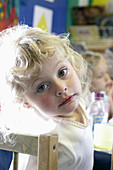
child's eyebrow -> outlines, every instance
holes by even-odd
[[[41,78],[40,76],[40,78],[33,80],[32,85],[31,83],[31,87],[33,87],[36,81],[37,82],[38,82],[44,78]]]
[[[56,66],[57,66],[62,63],[62,64],[66,62],[66,60],[60,60],[60,62],[59,60],[57,64],[56,62]]]

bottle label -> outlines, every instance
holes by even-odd
[[[94,124],[97,123],[103,123],[104,117],[93,117],[92,128],[93,132],[94,130]]]

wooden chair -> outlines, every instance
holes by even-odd
[[[5,141],[7,142],[1,142],[2,141],[3,133],[0,132],[0,145],[0,149],[5,150],[12,151],[13,153],[13,170],[18,170],[18,154],[20,153],[27,154],[35,156],[39,156],[37,157],[38,161],[37,170],[57,170],[58,151],[58,135],[54,134],[46,134],[38,136],[32,136],[28,135],[16,134],[12,133],[6,136],[8,140]],[[10,138],[12,142],[11,144],[10,142]]]

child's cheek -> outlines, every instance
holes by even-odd
[[[53,103],[53,100],[50,98],[46,97],[42,99],[42,105],[46,108],[51,107]]]

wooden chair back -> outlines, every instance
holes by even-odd
[[[46,134],[38,136],[25,135],[21,134],[16,134],[12,133],[6,136],[6,139],[8,139],[4,142],[2,142],[2,138],[4,134],[2,133],[0,133],[0,149],[5,150],[12,151],[13,153],[13,170],[18,170],[18,154],[20,153],[27,154],[35,156],[37,156],[38,162],[37,166],[37,170],[57,170],[58,154],[58,135],[56,134]]]

